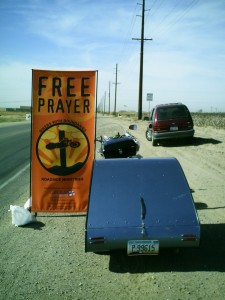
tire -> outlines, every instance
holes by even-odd
[[[150,130],[146,130],[146,138],[148,141],[152,141],[152,132]]]

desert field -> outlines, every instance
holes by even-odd
[[[225,291],[225,149],[225,130],[224,125],[219,126],[223,121],[216,120],[204,122],[194,115],[195,129],[195,136],[192,146],[181,141],[169,142],[155,147],[144,137],[148,121],[137,120],[132,116],[112,117],[100,115],[97,124],[97,135],[106,134],[107,128],[119,125],[126,130],[130,124],[137,123],[138,129],[133,133],[139,140],[141,145],[139,153],[139,157],[176,157],[181,165],[193,195],[201,225],[201,246],[196,249],[184,249],[177,253],[173,251],[164,251],[157,256],[127,257],[126,253],[121,251],[105,254],[85,253],[84,245],[85,223],[86,217],[69,214],[54,214],[38,213],[37,222],[23,227],[14,227],[11,223],[11,214],[6,210],[6,206],[2,205],[0,217],[0,299],[10,300],[31,299],[37,300],[60,299],[127,299],[134,300],[138,299],[171,300],[224,299]],[[25,201],[29,196],[29,173],[25,173],[23,177],[17,180],[11,190],[11,195],[7,201],[11,204],[23,205]],[[96,158],[101,159],[97,153]]]

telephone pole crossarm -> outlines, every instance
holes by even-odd
[[[150,40],[151,41],[154,39],[150,38],[151,39],[144,38],[143,40],[146,41]],[[141,38],[132,38],[132,40],[142,40]]]

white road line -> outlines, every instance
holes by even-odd
[[[0,186],[0,190],[2,189],[11,182],[19,176],[27,169],[30,167],[30,163],[27,165],[12,177],[5,182],[1,185]]]

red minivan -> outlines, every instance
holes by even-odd
[[[170,103],[168,104],[163,104],[155,106],[151,113],[150,117],[150,121],[146,131],[146,136],[147,140],[152,141],[152,145],[155,146],[162,140],[174,139],[183,138],[188,139],[190,143],[193,139],[194,133],[194,126],[192,118],[187,106],[181,103]]]

